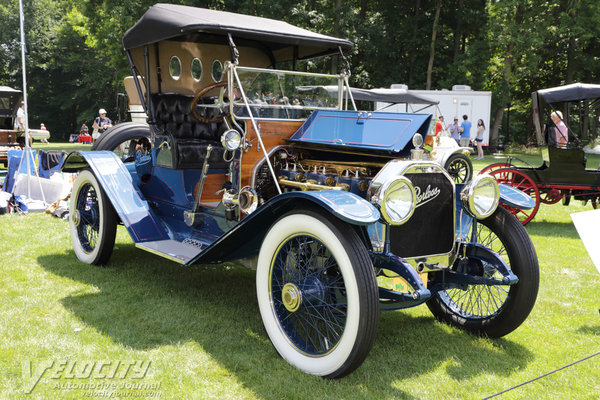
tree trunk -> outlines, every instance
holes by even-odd
[[[453,62],[456,63],[458,62],[458,57],[460,52],[462,35],[462,15],[464,7],[464,0],[459,0],[458,5],[458,9],[456,13],[457,17],[456,26],[454,33],[454,47]]]
[[[494,121],[490,130],[490,136],[489,140],[490,144],[492,144],[496,145],[500,142],[498,141],[499,137],[499,129],[503,119],[504,109],[505,108],[501,107],[496,110],[496,114],[494,120]]]
[[[364,20],[366,17],[368,9],[368,0],[361,0],[361,5],[360,12],[359,14],[361,19]]]
[[[566,79],[566,84],[570,84],[573,83],[574,69],[575,69],[574,64],[575,55],[576,47],[576,42],[574,37],[570,35],[569,40],[569,45],[567,51],[567,56]]]
[[[429,59],[427,70],[427,75],[426,90],[431,90],[431,79],[433,67],[435,52],[435,43],[436,39],[440,13],[441,7],[441,0],[438,0],[436,6],[436,10],[432,30],[432,34]]]
[[[337,74],[338,72],[339,55],[336,54],[331,56],[331,74]],[[339,27],[340,18],[334,18],[334,36],[339,37],[339,32],[340,28]],[[336,0],[335,5],[335,15],[339,16],[342,4],[342,0]]]
[[[414,80],[414,66],[419,52],[414,49],[410,53],[409,60],[410,60],[409,64],[408,73],[408,81],[407,83],[410,89]],[[415,4],[413,17],[416,22],[417,16],[420,9],[420,0],[417,0]],[[412,38],[415,38],[417,35],[417,31],[418,23],[414,23],[412,26]]]

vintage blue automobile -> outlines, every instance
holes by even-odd
[[[426,303],[437,319],[477,334],[498,338],[516,329],[529,315],[537,296],[539,276],[536,252],[527,233],[512,214],[497,205],[499,201],[522,207],[532,206],[529,197],[482,174],[466,184],[456,184],[438,163],[422,159],[423,138],[428,133],[432,115],[354,111],[347,71],[337,75],[302,72],[296,68],[300,60],[336,53],[342,59],[353,43],[264,18],[175,5],[158,4],[150,8],[124,36],[123,43],[135,79],[136,95],[142,102],[149,123],[124,123],[109,130],[96,142],[95,151],[71,153],[63,169],[78,172],[70,203],[70,229],[75,255],[85,263],[100,265],[108,262],[114,246],[116,226],[122,222],[137,247],[185,265],[235,261],[256,269],[256,287],[259,309],[268,336],[281,357],[305,372],[329,378],[339,378],[359,367],[373,346],[381,310],[396,310]],[[336,98],[313,88],[333,85],[339,89]],[[111,150],[129,148],[122,157]]]

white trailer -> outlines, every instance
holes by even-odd
[[[440,115],[444,116],[445,124],[452,124],[454,116],[459,119],[459,125],[463,120],[462,115],[467,115],[469,120],[472,122],[471,137],[475,137],[476,133],[476,126],[478,119],[482,119],[486,127],[483,144],[488,146],[489,142],[490,116],[491,108],[491,91],[473,91],[468,85],[454,85],[451,90],[411,90],[409,92],[439,101],[437,107],[433,105],[428,106],[421,104],[393,104],[385,108],[386,111],[407,112],[420,112],[431,113],[436,120]],[[407,85],[396,84],[392,84],[391,89],[408,89]],[[389,104],[378,102],[375,109],[380,109]]]

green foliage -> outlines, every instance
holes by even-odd
[[[511,104],[511,138],[524,143],[531,134],[530,111],[530,93],[538,89],[577,81],[596,82],[600,77],[600,8],[595,0],[550,0],[541,2],[533,0],[453,0],[442,2],[432,74],[432,89],[450,88],[453,84],[468,84],[475,90],[489,90],[493,92],[492,116]],[[28,84],[30,92],[30,126],[45,122],[56,139],[75,131],[82,122],[90,123],[100,107],[106,108],[114,119],[115,94],[122,90],[122,78],[130,73],[121,44],[121,37],[156,0],[125,1],[115,0],[32,0],[24,2],[27,48]],[[386,87],[394,83],[404,83],[413,89],[424,89],[436,0],[335,0],[278,0],[171,0],[172,3],[244,13],[278,19],[325,34],[347,38],[357,45],[347,54],[351,64],[351,84],[362,87]],[[18,1],[2,0],[0,6],[0,84],[21,87],[21,70]],[[311,71],[339,71],[343,66],[338,56],[301,62],[298,68]]]

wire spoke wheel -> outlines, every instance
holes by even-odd
[[[497,315],[502,309],[508,298],[510,286],[503,286],[470,285],[465,289],[450,289],[440,293],[440,295],[450,308],[457,314],[467,318],[478,319],[485,319]],[[492,250],[497,254],[507,263],[509,263],[508,255],[505,247],[496,234],[488,227],[482,224],[477,224],[476,235],[476,242],[479,243]],[[496,269],[491,269],[481,274],[486,278],[502,279],[502,275]]]
[[[508,185],[520,190],[531,197],[535,202],[535,206],[531,209],[526,210],[516,208],[503,204],[501,205],[517,217],[521,224],[525,225],[533,219],[539,208],[541,202],[539,189],[535,183],[530,177],[515,169],[511,168],[502,168],[490,171],[490,175],[494,176],[499,183]]]
[[[78,238],[83,249],[88,253],[94,250],[97,244],[99,228],[99,208],[97,196],[95,189],[91,184],[87,183],[80,189],[76,207],[79,212],[80,221],[76,229]]]
[[[453,154],[446,163],[446,169],[448,173],[456,183],[463,183],[468,182],[472,178],[473,170],[472,163],[470,159],[466,156],[462,154]]]
[[[519,279],[516,284],[510,285],[469,284],[452,287],[438,292],[426,304],[438,320],[479,335],[494,337],[501,337],[511,332],[523,323],[535,304],[539,285],[539,267],[536,253],[530,238],[524,228],[514,216],[506,209],[499,207],[493,215],[475,224],[475,234],[471,236],[475,242],[483,246],[501,258]],[[493,264],[487,263],[471,263],[467,265],[480,265],[480,268],[471,268],[466,274],[501,280],[502,276]],[[461,264],[455,264],[455,269]]]
[[[99,265],[106,264],[111,256],[115,240],[118,217],[110,201],[94,175],[90,170],[83,170],[79,174],[73,185],[71,197],[69,223],[73,248],[76,255],[80,261],[90,264]]]
[[[374,341],[378,319],[378,292],[374,269],[364,244],[354,229],[323,211],[311,210],[292,211],[278,219],[270,228],[261,246],[257,267],[257,296],[262,320],[270,340],[277,351],[286,361],[305,372],[329,378],[338,378],[348,374],[358,367],[368,355]]]
[[[271,276],[271,290],[275,313],[283,329],[292,342],[300,351],[313,355],[324,355],[337,345],[343,332],[347,317],[347,302],[344,281],[338,266],[329,249],[318,239],[304,234],[289,239],[282,247],[274,263]]]

